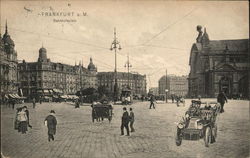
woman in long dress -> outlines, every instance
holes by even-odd
[[[24,108],[23,107],[21,111],[17,113],[17,119],[20,123],[19,124],[19,130],[17,130],[23,134],[25,134],[27,130],[27,121],[28,121],[26,113]]]

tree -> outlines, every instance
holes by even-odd
[[[101,96],[105,94],[107,96],[111,93],[106,86],[99,86],[98,88],[98,92]]]

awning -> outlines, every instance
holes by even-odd
[[[17,99],[16,98],[13,94],[9,94],[9,97],[13,99]]]
[[[43,93],[43,91],[41,90],[37,90],[37,93]]]
[[[44,94],[50,94],[49,90],[45,89],[47,90],[43,90]]]
[[[54,93],[64,93],[59,89],[53,89]]]
[[[20,97],[16,94],[12,94],[16,99],[20,99]]]
[[[69,97],[67,95],[63,95],[59,97],[62,97],[60,98],[66,99]]]
[[[71,99],[78,99],[79,97],[75,95],[69,95],[67,96]]]

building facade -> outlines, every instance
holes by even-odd
[[[147,93],[146,85],[147,87],[146,80],[146,75],[142,75],[137,73],[129,73],[129,74],[125,72],[117,72],[117,79],[118,89],[118,93],[121,94],[121,91],[129,86],[132,91],[133,95],[139,95],[137,96],[146,95]],[[112,94],[114,91],[115,77],[115,73],[113,72],[99,72],[97,75],[98,80],[98,84],[99,86],[103,86],[106,87]]]
[[[188,83],[187,76],[181,76],[171,75],[167,75],[167,83],[166,80],[166,75],[162,76],[158,82],[159,90],[159,95],[166,95],[166,88],[168,91],[167,93],[168,95],[169,98],[171,95],[183,96],[186,96],[188,92]]]
[[[149,93],[154,95],[157,96],[159,95],[159,88],[157,87],[151,87],[153,88],[149,88]]]
[[[1,33],[0,36],[0,95],[0,100],[4,100],[2,99],[9,94],[17,94],[18,92],[17,67],[17,53],[15,50],[15,46],[14,41],[13,41],[8,33],[8,29],[7,24],[6,22],[6,28],[5,33],[2,38]]]
[[[51,94],[56,91],[65,94],[74,94],[81,89],[90,88],[97,88],[97,81],[96,77],[97,69],[94,65],[91,57],[90,62],[88,69],[82,66],[82,64],[76,65],[75,66],[59,63],[51,62],[49,58],[47,58],[47,50],[42,47],[39,51],[39,56],[37,62],[25,62],[23,59],[23,62],[18,64],[19,74],[20,87],[23,91],[24,96],[31,98],[34,97],[38,97],[42,95]]]
[[[203,97],[216,97],[220,91],[224,91],[226,95],[230,98],[234,96],[239,96],[245,98],[249,97],[249,76],[248,72],[249,68],[249,39],[225,40],[210,40],[205,28],[203,34],[201,26],[197,26],[197,30],[199,34],[196,40],[196,43],[193,44],[191,49],[189,63],[190,67],[190,71],[188,80],[189,84],[189,96],[193,97],[197,97],[199,95]]]

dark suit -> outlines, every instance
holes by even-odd
[[[27,108],[25,111],[27,118],[27,123],[30,128],[32,128],[32,127],[29,122],[29,112]]]
[[[217,103],[218,101],[221,105],[221,112],[220,110],[221,113],[224,112],[224,105],[226,101],[227,103],[227,99],[224,93],[219,93],[217,97]]]
[[[131,132],[135,132],[135,130],[133,126],[134,122],[134,114],[132,110],[130,113],[130,124]]]
[[[149,106],[150,110],[152,107],[152,105],[155,110],[154,100],[155,100],[153,96],[151,96],[150,101],[150,108]]]
[[[46,117],[45,121],[47,121],[48,133],[48,139],[50,142],[50,139],[54,140],[54,136],[56,133],[56,128],[57,122],[56,117],[50,114],[50,115]]]
[[[126,128],[127,134],[128,135],[130,135],[129,130],[128,124],[129,124],[130,119],[129,115],[127,111],[123,112],[121,127],[121,135],[124,135],[124,126]]]

